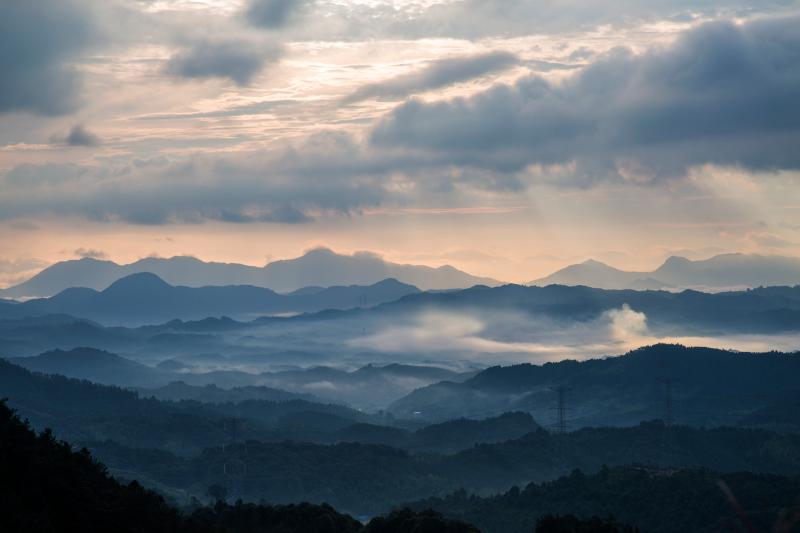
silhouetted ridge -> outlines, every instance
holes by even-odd
[[[132,295],[144,293],[155,292],[171,288],[171,286],[155,274],[148,272],[142,272],[127,276],[116,281],[102,292],[109,295],[121,294]]]
[[[118,385],[142,384],[163,380],[156,369],[147,366],[106,351],[85,347],[81,347],[66,351],[58,349],[42,353],[38,356],[9,359],[14,363],[33,371],[49,374],[58,374],[70,377],[86,379],[99,383]]]
[[[607,289],[632,289],[637,290],[667,288],[729,289],[739,287],[775,286],[781,285],[792,286],[800,283],[800,258],[784,256],[768,256],[753,254],[730,253],[717,255],[705,260],[693,260],[679,256],[671,256],[659,267],[652,271],[626,271],[614,268],[597,261],[591,260],[565,267],[543,278],[533,281],[532,284],[542,286],[552,284],[583,285]]]
[[[497,284],[496,280],[474,276],[450,266],[437,267],[392,263],[374,254],[363,252],[347,255],[338,254],[329,249],[314,249],[297,258],[274,261],[262,267],[231,263],[205,262],[193,257],[179,256],[168,258],[147,258],[127,264],[87,259],[63,261],[46,268],[28,280],[15,286],[0,290],[0,295],[14,298],[51,296],[71,287],[86,287],[102,291],[115,281],[135,273],[152,272],[171,285],[191,287],[246,285],[272,289],[283,294],[311,286],[326,287],[375,284],[386,278],[396,278],[402,282],[425,290],[464,288],[478,283]]]

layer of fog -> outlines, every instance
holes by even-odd
[[[511,312],[459,312],[430,309],[411,317],[406,323],[388,326],[372,334],[349,340],[349,346],[390,354],[433,354],[453,360],[478,360],[493,364],[504,362],[547,362],[566,358],[581,359],[602,355],[620,353],[638,345],[648,338],[647,317],[625,305],[620,308],[607,311],[595,319],[587,322],[571,321],[556,321],[551,318]]]
[[[456,312],[432,309],[419,313],[403,324],[389,325],[371,334],[354,338],[347,343],[351,346],[397,356],[412,354],[426,354],[451,361],[480,361],[486,364],[496,364],[520,362],[543,363],[567,358],[581,360],[596,357],[622,354],[632,349],[661,342],[755,352],[774,350],[793,351],[800,349],[800,338],[796,335],[698,335],[668,334],[652,331],[645,313],[633,310],[626,304],[619,308],[606,311],[591,321],[557,321],[550,318],[510,312]]]

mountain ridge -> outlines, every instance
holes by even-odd
[[[281,294],[267,288],[245,285],[191,287],[171,285],[152,272],[140,272],[118,279],[102,291],[78,287],[68,288],[49,298],[34,299],[11,306],[10,311],[18,315],[66,314],[110,324],[144,324],[175,319],[200,319],[219,316],[240,317],[276,314],[299,313],[370,306],[395,300],[407,295],[420,292],[416,287],[391,279],[386,279],[368,286],[336,286],[312,291]]]
[[[552,284],[579,285],[605,289],[632,289],[636,290],[663,289],[729,289],[734,288],[800,284],[800,258],[784,256],[735,253],[719,254],[703,260],[693,260],[680,256],[670,256],[654,271],[625,271],[592,259],[565,267],[547,276],[531,281],[529,285],[544,286]]]
[[[191,287],[237,285],[249,285],[269,289],[281,293],[287,293],[314,286],[324,287],[358,285],[370,285],[388,278],[395,278],[404,283],[416,286],[423,290],[464,288],[479,284],[497,285],[499,281],[489,278],[474,276],[448,265],[437,267],[392,263],[375,254],[360,252],[350,255],[338,254],[328,248],[316,248],[297,258],[274,261],[261,267],[232,263],[208,262],[189,256],[175,256],[168,258],[144,258],[128,264],[120,264],[107,260],[86,258],[63,261],[53,264],[22,283],[0,290],[0,297],[9,298],[50,297],[70,287],[82,287],[103,290],[117,280],[136,273],[150,272],[172,285],[182,285]]]

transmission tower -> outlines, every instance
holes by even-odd
[[[568,428],[568,424],[567,413],[568,415],[567,399],[569,388],[565,386],[559,386],[554,389],[557,398],[555,407],[553,409],[556,413],[554,422],[551,426],[556,436],[555,442],[558,462],[563,466],[565,462],[564,453],[564,443]]]
[[[554,425],[556,434],[562,435],[566,433],[568,424],[567,419],[567,395],[568,389],[563,386],[559,386],[556,390],[557,394],[556,417],[556,421]]]

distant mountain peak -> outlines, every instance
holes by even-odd
[[[546,277],[535,280],[531,284],[540,286],[549,284],[582,285],[606,289],[670,289],[675,288],[707,290],[712,289],[735,289],[749,287],[786,285],[791,286],[800,284],[800,258],[794,257],[737,253],[725,253],[701,260],[692,260],[686,257],[676,255],[668,257],[660,267],[653,271],[647,272],[623,271],[593,260],[568,266]]]
[[[322,246],[312,248],[306,251],[301,257],[312,257],[317,256],[328,257],[335,256],[339,256],[342,254],[338,254],[330,248]]]
[[[110,357],[117,358],[118,356],[107,351],[90,347],[78,347],[70,350],[56,349],[47,351],[40,354],[40,357],[44,356],[57,357],[85,357],[89,356],[104,357]]]
[[[372,287],[414,287],[406,283],[401,282],[395,278],[390,277],[383,280],[377,282],[372,285]]]
[[[599,267],[614,268],[612,267],[611,267],[605,263],[599,261],[592,258],[586,260],[581,263],[582,265]]]
[[[683,256],[669,256],[665,261],[662,267],[666,266],[677,265],[683,265],[690,264],[692,261],[687,258]],[[719,257],[721,256],[716,256]]]
[[[46,268],[28,280],[7,289],[0,289],[0,297],[24,298],[53,296],[70,287],[85,287],[101,291],[123,278],[139,273],[150,272],[172,286],[198,287],[236,285],[249,285],[286,293],[313,286],[322,288],[354,285],[367,286],[389,278],[426,290],[441,290],[467,288],[477,284],[498,285],[496,280],[471,275],[448,265],[437,267],[389,262],[379,255],[369,252],[357,252],[350,255],[337,253],[328,247],[319,247],[307,251],[299,257],[273,261],[262,267],[233,263],[207,262],[192,256],[176,256],[168,258],[146,258],[127,264],[118,264],[111,261],[86,258],[59,262]],[[159,285],[152,283],[144,288],[152,289]]]
[[[172,287],[158,276],[149,272],[142,272],[129,275],[118,280],[113,283],[106,289],[102,292],[109,293],[135,291],[147,291],[158,290]]]

